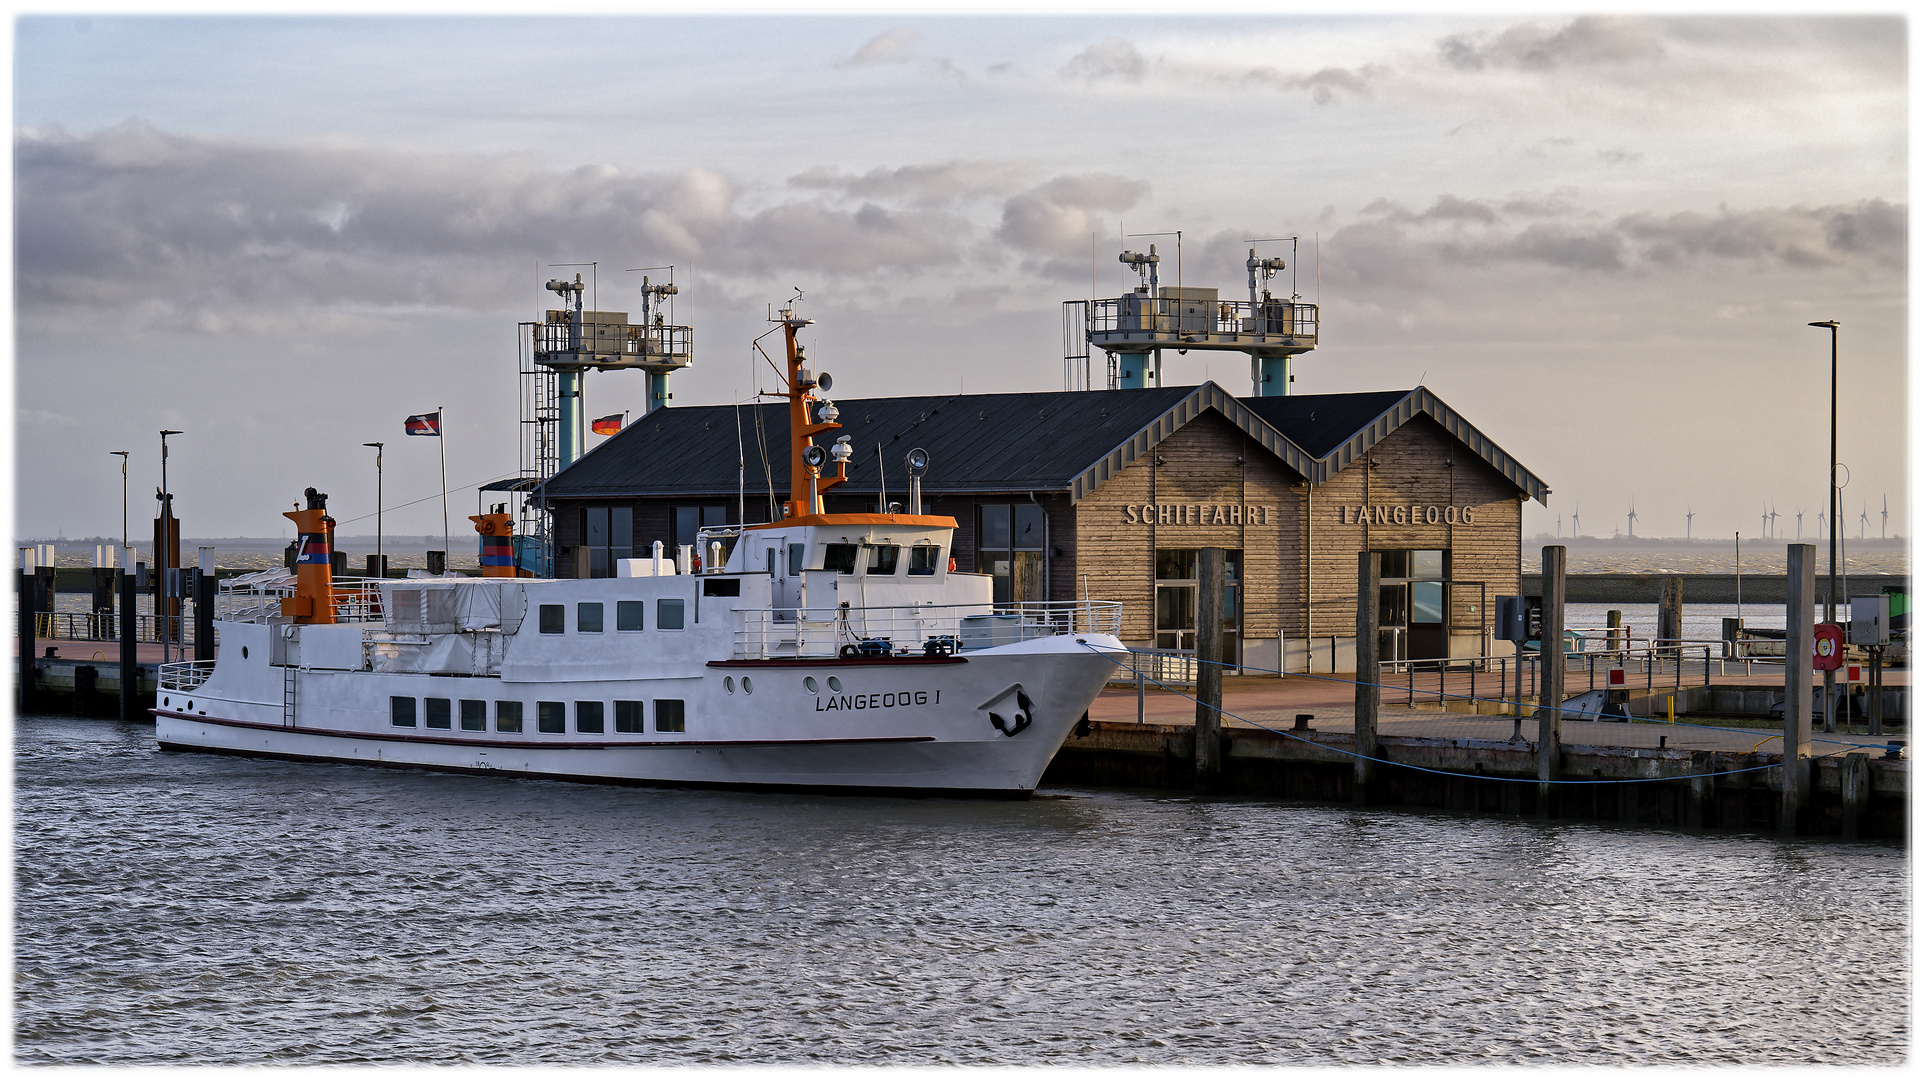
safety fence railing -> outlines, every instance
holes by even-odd
[[[1115,298],[1094,299],[1086,303],[1086,332],[1091,335],[1131,334],[1167,335],[1220,344],[1313,341],[1318,331],[1318,305],[1273,298],[1255,303],[1239,300],[1208,301],[1180,295],[1148,296],[1133,294]]]
[[[116,642],[120,640],[122,617],[119,613],[37,612],[35,616],[35,635],[37,639],[47,641],[103,641]],[[194,622],[191,614],[171,617],[136,613],[134,641],[141,642],[181,641],[190,646],[195,641]]]
[[[1670,644],[1615,649],[1603,648],[1564,652],[1563,691],[1570,694],[1610,688],[1609,672],[1619,669],[1623,674],[1615,689],[1652,693],[1659,689],[1709,684],[1716,675],[1724,674],[1727,662],[1720,643],[1678,641]],[[1533,700],[1540,694],[1542,654],[1528,652],[1506,655],[1381,661],[1381,685],[1402,690],[1402,704],[1479,699],[1507,694]]]
[[[1082,601],[852,608],[789,608],[744,612],[734,649],[736,659],[766,659],[784,657],[943,655],[1010,644],[1042,637],[1088,633],[1117,634],[1120,627],[1121,603]]]
[[[216,661],[185,661],[161,664],[159,668],[159,686],[161,690],[190,691],[199,687],[212,675]]]

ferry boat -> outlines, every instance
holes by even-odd
[[[1119,603],[993,604],[990,577],[953,571],[954,518],[910,512],[825,514],[821,493],[846,479],[848,439],[823,449],[812,439],[839,426],[832,405],[819,397],[796,332],[810,321],[783,310],[790,425],[790,496],[776,522],[701,529],[700,559],[621,559],[614,578],[532,579],[514,565],[506,507],[473,518],[482,541],[482,577],[337,580],[331,574],[332,525],[324,495],[308,487],[304,506],[285,514],[301,533],[297,565],[222,584],[218,659],[163,665],[154,716],[161,749],[601,782],[1026,798],[1121,659]]]

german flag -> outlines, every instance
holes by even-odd
[[[625,413],[616,413],[591,421],[591,430],[595,435],[611,436],[619,433],[623,426]]]

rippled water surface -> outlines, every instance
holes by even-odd
[[[1909,929],[1906,854],[1895,848],[1082,791],[1020,804],[653,791],[155,753],[150,727],[33,716],[16,724],[15,1056],[24,1063],[1284,1064],[1431,1063],[1643,1064],[1900,1063],[1907,1055]]]

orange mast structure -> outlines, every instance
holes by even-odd
[[[838,412],[831,403],[812,396],[817,385],[823,390],[831,390],[832,380],[823,374],[819,378],[805,367],[806,359],[803,348],[797,341],[797,331],[812,321],[795,315],[791,306],[781,311],[786,347],[790,435],[790,497],[783,505],[783,520],[822,514],[821,493],[847,479],[846,470],[853,451],[844,437],[833,449],[836,473],[823,479],[820,468],[830,456],[811,442],[814,435],[842,426],[835,422]]]
[[[512,542],[513,527],[511,515],[505,512],[505,504],[498,504],[492,513],[470,517],[481,539],[481,577],[514,577],[522,575],[515,564]]]

